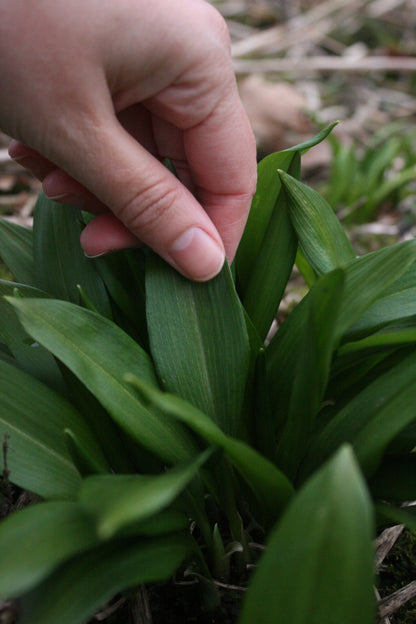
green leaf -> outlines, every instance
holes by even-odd
[[[322,277],[311,291],[311,295],[308,299],[309,308],[307,321],[303,329],[302,347],[296,362],[296,369],[293,374],[293,384],[288,395],[288,404],[279,407],[284,411],[278,419],[282,422],[287,411],[286,423],[280,436],[277,458],[277,463],[285,473],[294,478],[301,460],[305,452],[313,430],[316,416],[320,408],[329,377],[332,356],[335,346],[335,328],[344,286],[344,273],[339,269]]]
[[[348,329],[345,340],[357,340],[365,337],[381,329],[385,326],[392,322],[396,323],[400,320],[413,317],[416,313],[416,282],[415,265],[411,264],[407,271],[386,288],[383,293],[353,325]]]
[[[371,503],[362,478],[350,449],[344,448],[301,489],[270,536],[266,550],[254,575],[243,607],[241,624],[264,622],[268,624],[349,624],[356,622],[362,624],[373,624],[375,615],[373,585],[373,525]]]
[[[94,476],[84,480],[80,492],[79,500],[83,506],[96,521],[98,535],[103,539],[107,539],[129,524],[148,519],[156,513],[162,510],[174,501],[196,475],[198,471],[212,452],[207,450],[195,460],[184,465],[179,465],[160,475],[153,476],[133,475],[116,475]]]
[[[99,312],[105,316],[110,317],[111,313],[108,297],[102,281],[93,264],[85,255],[81,248],[79,241],[83,226],[80,211],[67,205],[63,205],[48,199],[41,191],[35,207],[34,226],[34,258],[37,286],[54,297],[76,303],[80,303],[80,296],[77,286],[80,285],[88,298]]]
[[[287,503],[293,492],[292,486],[285,476],[268,460],[242,441],[228,436],[208,417],[189,403],[177,396],[162,392],[131,375],[126,377],[144,399],[165,413],[170,415],[185,423],[194,431],[210,444],[220,447],[252,489],[257,498],[258,503],[268,515],[276,517]]]
[[[64,432],[66,445],[70,456],[74,464],[83,478],[89,475],[98,473],[99,474],[109,472],[109,465],[103,462],[99,463],[86,450],[80,442],[77,436],[69,429],[65,429]]]
[[[164,581],[171,577],[180,565],[191,553],[194,546],[190,536],[176,535],[143,540],[134,539],[109,543],[77,557],[62,566],[31,593],[21,600],[20,624],[79,624],[88,620],[98,608],[119,592],[145,583]]]
[[[97,398],[113,418],[134,440],[166,461],[175,463],[198,453],[190,436],[173,420],[158,414],[150,413],[140,402],[131,388],[124,380],[125,373],[131,373],[155,385],[156,381],[152,364],[146,353],[126,334],[112,322],[97,314],[64,301],[7,299],[15,308],[22,323],[28,333],[36,340],[47,348],[71,370]]]
[[[355,358],[359,355],[369,355],[377,353],[381,351],[390,351],[394,348],[412,344],[416,342],[416,317],[413,317],[410,327],[406,327],[406,324],[392,324],[364,339],[344,344],[339,350],[339,364],[344,356],[355,356]]]
[[[80,477],[69,457],[63,431],[65,427],[75,432],[86,453],[105,469],[107,465],[95,440],[83,420],[73,407],[59,395],[37,380],[15,367],[0,360],[0,440],[7,433],[9,437],[8,463],[11,481],[17,485],[46,498],[65,497],[72,497],[80,484]]]
[[[414,263],[416,251],[416,241],[407,241],[366,255],[353,261],[343,269],[345,277],[344,291],[339,307],[339,311],[335,329],[335,344],[340,341],[347,330],[370,306],[374,301]],[[312,287],[309,292],[288,317],[274,337],[266,350],[267,368],[270,381],[271,402],[279,414],[278,406],[282,403],[293,383],[293,378],[297,360],[302,350],[302,342],[308,315],[308,299],[313,296],[313,289],[319,284],[319,280]]]
[[[334,415],[330,421],[313,440],[303,468],[307,475],[345,441],[351,443],[366,475],[373,474],[378,465],[387,446],[404,427],[415,420],[416,386],[415,370],[416,362],[416,353],[411,353],[386,373],[381,375],[356,395]]]
[[[378,517],[381,519],[387,520],[389,524],[394,523],[395,525],[400,524],[404,524],[411,532],[416,532],[416,517],[415,508],[413,505],[402,508],[397,508],[386,504],[378,503],[375,507]]]
[[[278,152],[265,157],[258,165],[257,189],[253,199],[245,230],[238,249],[235,262],[238,282],[242,290],[241,296],[243,300],[245,290],[249,283],[252,272],[258,257],[262,252],[265,237],[281,191],[281,183],[277,173],[277,169],[288,170],[294,157],[294,152]]]
[[[259,165],[258,189],[254,199],[247,226],[238,252],[236,261],[238,290],[245,309],[259,333],[262,340],[266,338],[292,270],[296,254],[297,241],[290,218],[286,198],[281,192],[281,187],[276,170],[280,165],[300,175],[300,161],[299,154],[275,154],[268,162],[266,157],[264,166]],[[254,256],[255,245],[259,248]],[[260,245],[252,238],[260,240]],[[275,188],[271,188],[272,181]]]
[[[147,350],[148,342],[145,307],[144,262],[144,252],[140,249],[135,249],[114,253],[91,260],[101,277],[113,301],[122,313],[121,318],[116,321],[126,332],[131,334]]]
[[[294,152],[299,152],[303,155],[313,147],[317,145],[327,138],[330,134],[335,126],[338,125],[339,121],[334,121],[320,131],[315,135],[309,139],[307,139],[299,144],[282,151],[281,153]]]
[[[0,335],[19,364],[21,368],[57,391],[64,392],[64,387],[59,369],[52,355],[45,349],[30,338],[21,325],[14,310],[3,296],[14,296],[16,288],[20,296],[27,297],[49,297],[44,293],[37,289],[17,283],[0,280]]]
[[[32,230],[10,222],[4,219],[0,219],[0,255],[16,280],[25,284],[35,286],[36,284],[34,269],[33,254],[33,235]]]
[[[242,408],[249,367],[250,350],[244,313],[235,291],[229,269],[226,263],[219,276],[207,283],[194,283],[181,276],[155,254],[148,255],[146,277],[147,316],[151,353],[163,388],[186,399],[210,416],[225,432],[237,435],[242,432]]]
[[[13,513],[0,523],[0,551],[2,555],[0,559],[0,597],[4,599],[16,597],[27,591],[46,577],[65,560],[92,547],[98,543],[93,522],[79,504],[70,502],[49,502],[30,506],[21,511]]]
[[[355,259],[355,253],[341,225],[332,209],[318,193],[287,174],[283,170],[279,170],[279,175],[284,188],[287,194],[290,210],[290,216],[298,238],[300,247],[305,257],[315,271],[319,274],[326,273],[336,268],[344,266]]]

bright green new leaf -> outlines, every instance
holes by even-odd
[[[186,401],[177,396],[162,392],[134,377],[129,374],[128,379],[144,399],[155,406],[163,412],[185,423],[196,433],[206,440],[209,444],[220,447],[252,489],[257,498],[258,505],[271,517],[276,517],[286,505],[293,492],[292,486],[286,477],[268,460],[242,441],[225,435],[215,423],[199,410]]]
[[[182,397],[206,413],[227,433],[241,435],[243,401],[249,367],[250,350],[244,313],[234,288],[229,268],[226,263],[220,275],[207,283],[197,283],[189,281],[152,253],[148,258],[146,274],[146,294],[147,316],[151,353],[162,385],[167,390]]]
[[[241,624],[261,623],[266,624],[373,624],[375,615],[373,581],[373,525],[371,503],[358,467],[349,448],[345,446],[333,459],[311,478],[294,499],[269,538],[266,550],[252,579],[242,613]]]
[[[183,465],[179,465],[162,474],[154,476],[136,475],[117,475],[93,476],[83,481],[79,499],[84,508],[95,518],[98,534],[105,540],[130,524],[144,520],[164,509],[186,488],[211,453],[207,451],[194,460]]]
[[[45,578],[65,560],[90,548],[98,543],[93,521],[78,503],[68,502],[49,502],[30,506],[9,516],[0,523],[0,598],[6,599],[20,596]]]
[[[105,470],[107,465],[102,453],[89,429],[77,411],[61,396],[43,384],[14,366],[0,360],[0,441],[7,434],[9,448],[7,458],[11,481],[21,487],[46,498],[73,497],[80,483],[80,477],[71,460],[65,442],[64,429],[69,428],[75,433],[85,453],[91,455],[95,462]]]
[[[0,256],[13,275],[16,281],[24,283],[28,285],[35,286],[36,284],[33,259],[33,234],[32,230],[8,221],[4,219],[0,219]]]
[[[137,538],[109,543],[77,557],[62,566],[32,592],[21,600],[21,612],[19,624],[80,624],[85,621],[108,600],[119,592],[146,583],[163,581],[171,577],[180,565],[191,553],[194,547],[191,536],[174,535],[150,539],[137,540]]]
[[[355,258],[355,253],[341,225],[332,209],[320,195],[315,191],[289,175],[282,170],[279,170],[279,175],[287,195],[290,211],[290,216],[298,238],[300,247],[305,257],[315,271],[319,274],[326,273],[336,268],[345,266]]]
[[[85,255],[81,248],[79,241],[83,226],[80,211],[67,205],[62,205],[49,199],[41,191],[35,207],[34,230],[34,262],[37,286],[54,297],[76,303],[80,303],[80,297],[77,285],[79,284],[96,309],[105,316],[110,317],[111,313],[108,296],[103,283],[93,264]]]
[[[126,334],[112,322],[97,314],[64,301],[40,300],[7,299],[15,308],[22,323],[28,333],[57,357],[79,378],[107,410],[115,421],[139,443],[166,461],[175,463],[196,454],[197,450],[191,438],[178,423],[159,414],[150,413],[137,398],[131,387],[124,380],[125,373],[132,373],[152,384],[156,383],[152,364],[146,353]]]

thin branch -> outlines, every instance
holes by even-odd
[[[311,72],[387,72],[394,71],[403,73],[416,71],[416,57],[396,57],[376,56],[354,59],[346,57],[317,56],[315,57],[308,57],[294,60],[287,58],[248,60],[234,59],[234,70],[236,74],[265,73],[276,73],[307,74]]]
[[[380,600],[378,605],[379,609],[379,617],[384,618],[393,614],[410,600],[416,597],[416,581],[412,581],[412,582],[388,596]]]
[[[294,37],[304,39],[307,35],[307,31],[311,26],[321,24],[335,13],[342,12],[344,19],[346,14],[355,14],[358,8],[362,9],[366,5],[372,0],[328,0],[319,4],[308,11],[290,20],[287,24],[274,26],[264,31],[254,34],[243,41],[237,42],[232,46],[233,57],[237,57],[249,54],[260,53],[275,51],[277,45],[280,50],[284,49],[288,44],[293,43]],[[329,23],[329,30],[333,24],[331,20]],[[285,43],[281,43],[284,37]]]
[[[390,551],[405,528],[404,525],[395,525],[397,526],[390,527],[386,529],[381,533],[376,542],[377,549],[376,552],[376,569],[379,570],[384,560],[387,556]]]

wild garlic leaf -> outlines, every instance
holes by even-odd
[[[134,538],[110,542],[72,559],[62,566],[31,592],[20,600],[20,624],[79,624],[86,621],[104,604],[119,592],[147,583],[163,581],[172,577],[179,566],[192,552],[194,544],[190,535],[171,535],[159,537],[142,539]]]
[[[45,498],[72,498],[80,484],[80,476],[71,459],[66,446],[63,430],[66,426],[76,433],[79,442],[88,454],[106,471],[107,466],[106,461],[93,435],[76,409],[60,395],[18,368],[0,360],[0,441],[7,435],[7,459],[11,482]]]
[[[229,268],[225,263],[221,274],[206,284],[192,282],[180,275],[155,254],[149,254],[146,275],[147,318],[151,353],[161,383],[166,390],[184,398],[204,412],[225,432],[234,435],[241,435],[243,426],[242,409],[249,368],[250,348],[244,313],[234,287]]]
[[[348,447],[343,447],[327,464],[308,481],[295,497],[269,537],[266,549],[253,576],[242,610],[241,624],[252,624],[256,622],[302,624],[350,624],[355,621],[364,624],[373,624],[375,615],[373,556],[373,522],[371,501],[353,454]]]
[[[157,384],[152,362],[148,355],[124,332],[109,320],[97,314],[65,301],[11,299],[7,300],[14,306],[25,329],[32,337],[47,348],[67,366],[95,396],[113,418],[135,441],[166,461],[173,463],[197,454],[197,450],[191,438],[178,423],[161,415],[151,414],[139,400],[124,379],[125,373],[133,373],[153,384]]]
[[[318,193],[281,170],[279,174],[288,199],[290,216],[298,238],[300,247],[305,257],[315,271],[319,274],[326,273],[336,268],[344,266],[355,258],[355,253],[338,219],[332,209]]]

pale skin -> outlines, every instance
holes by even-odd
[[[87,256],[95,256],[145,243],[188,278],[203,282],[220,272],[225,255],[232,261],[244,228],[256,182],[256,151],[252,132],[240,101],[233,72],[227,28],[220,14],[204,0],[13,0],[4,0],[0,4],[0,128],[12,138],[9,155],[42,180],[45,194],[59,202],[73,204],[97,215],[82,232],[81,243]],[[180,179],[175,178],[161,163],[166,156],[172,160]]]

